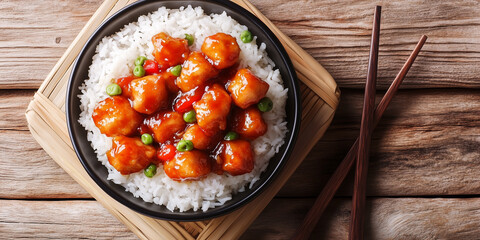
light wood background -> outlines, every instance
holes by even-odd
[[[480,1],[470,1],[326,1],[250,0],[285,33],[316,58],[334,77],[342,90],[342,99],[332,126],[277,196],[244,235],[243,239],[289,239],[313,201],[349,148],[358,134],[369,46],[371,24],[374,4],[383,5],[379,61],[378,99],[381,97],[422,34],[430,36],[400,90],[375,132],[368,182],[368,214],[366,233],[370,239],[480,239]],[[0,6],[0,239],[23,238],[48,238],[135,239],[134,235],[96,202],[59,167],[37,144],[28,131],[24,112],[35,91],[76,35],[100,4],[101,0],[60,1],[20,1],[2,0]],[[353,176],[349,177],[342,187],[313,234],[311,239],[341,239],[347,237]]]

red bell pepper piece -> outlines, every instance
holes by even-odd
[[[181,94],[175,99],[174,110],[180,113],[184,113],[189,111],[193,109],[193,103],[201,99],[205,90],[205,86],[199,86],[187,92]]]
[[[159,68],[158,63],[154,60],[146,60],[143,66],[143,67],[145,71],[145,75],[152,75],[156,73],[159,73]]]

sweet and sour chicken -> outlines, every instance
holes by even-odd
[[[240,69],[233,78],[228,85],[228,91],[231,95],[234,102],[239,107],[244,109],[250,106],[259,102],[266,94],[269,88],[269,84],[255,76],[252,72],[247,69]]]
[[[134,134],[136,129],[140,124],[142,120],[142,116],[133,109],[128,99],[120,96],[113,96],[105,99],[97,104],[92,115],[92,118],[95,124],[100,131],[102,133],[110,137],[122,135],[126,135],[126,136]]]
[[[154,46],[154,50],[152,54],[160,67],[160,69],[166,69],[175,65],[182,64],[189,55],[190,51],[188,45],[188,41],[184,39],[174,38],[168,35],[167,33],[161,32],[152,37],[152,42]]]
[[[206,90],[201,99],[193,104],[196,114],[196,118],[199,126],[203,129],[208,132],[214,132],[220,130],[225,130],[227,126],[227,117],[230,112],[231,104],[231,98],[228,94],[223,87],[218,84],[214,84],[214,85],[207,87]]]
[[[189,91],[199,86],[206,84],[208,80],[217,75],[218,71],[213,66],[206,58],[204,54],[200,52],[192,52],[183,65],[180,77],[176,81],[177,86],[184,92]]]
[[[112,139],[112,149],[107,152],[107,157],[110,164],[122,174],[124,175],[134,173],[142,170],[146,167],[153,161],[156,154],[156,150],[153,146],[145,145],[140,139],[136,138],[131,138],[123,136],[117,136]]]
[[[217,33],[217,34],[210,36],[205,39],[203,44],[201,48],[202,52],[209,58],[215,68],[220,69],[224,69],[232,66],[237,63],[239,58],[240,50],[239,46],[235,39],[230,35],[223,33]]]
[[[154,177],[157,167],[162,164],[165,174],[175,181],[190,181],[202,179],[209,174],[222,174],[239,175],[251,172],[255,165],[255,155],[250,142],[266,133],[268,128],[262,116],[263,112],[271,110],[271,100],[265,97],[269,87],[268,83],[257,77],[249,69],[237,69],[239,64],[240,48],[235,37],[222,33],[218,33],[208,37],[204,41],[200,52],[191,50],[186,39],[174,38],[163,32],[151,37],[154,48],[152,60],[142,56],[135,60],[135,67],[132,71],[133,75],[117,79],[107,87],[107,94],[111,95],[97,104],[91,117],[100,132],[112,138],[112,148],[106,153],[110,164],[122,174],[126,175],[144,170],[146,177]]]

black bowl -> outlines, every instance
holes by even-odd
[[[213,218],[233,211],[259,195],[278,173],[289,157],[294,145],[299,129],[301,112],[300,108],[299,89],[295,72],[289,57],[280,42],[264,23],[243,8],[229,1],[216,0],[202,1],[181,1],[167,0],[165,1],[139,1],[124,8],[112,16],[99,27],[88,40],[75,61],[68,85],[66,100],[66,111],[69,134],[77,155],[85,169],[94,181],[110,196],[131,209],[148,216],[166,220],[181,221],[193,221]],[[104,36],[108,36],[120,30],[124,25],[137,20],[138,16],[144,15],[157,9],[162,6],[173,9],[188,5],[201,6],[207,14],[225,12],[241,24],[246,25],[253,34],[258,37],[257,41],[266,43],[269,57],[276,63],[276,67],[280,70],[285,86],[289,89],[286,108],[288,127],[289,131],[286,137],[286,141],[277,154],[271,159],[267,169],[262,174],[260,180],[256,182],[252,188],[233,196],[233,199],[227,202],[222,206],[204,211],[171,212],[163,206],[145,202],[140,198],[135,198],[130,192],[126,192],[123,187],[107,180],[107,169],[98,161],[95,153],[87,139],[87,132],[78,122],[80,112],[79,87],[88,77],[88,70],[97,45]]]

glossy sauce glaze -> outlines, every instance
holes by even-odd
[[[247,69],[238,69],[238,59],[241,51],[235,38],[227,34],[219,33],[206,38],[201,48],[202,52],[191,52],[185,39],[174,38],[165,33],[160,33],[151,38],[155,49],[152,54],[155,59],[143,60],[143,70],[148,75],[140,77],[128,76],[114,80],[122,90],[121,95],[109,97],[97,104],[92,117],[95,124],[103,134],[112,137],[112,149],[106,153],[110,164],[122,174],[126,175],[143,170],[151,164],[162,165],[165,172],[171,179],[178,181],[199,180],[211,173],[222,174],[239,175],[251,172],[254,167],[254,153],[250,142],[266,133],[267,125],[263,119],[262,113],[255,105],[264,97],[269,88],[268,84],[254,75]],[[147,143],[142,139],[146,133],[154,141]],[[175,73],[174,68],[181,64],[181,72]]]

